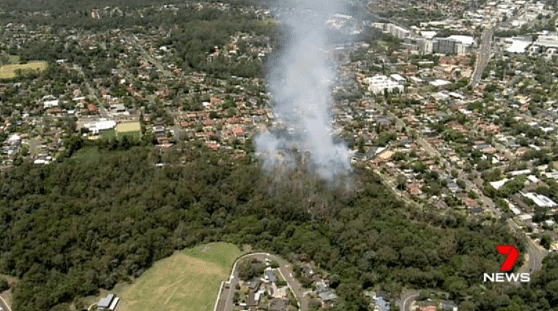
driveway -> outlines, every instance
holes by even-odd
[[[398,305],[402,311],[411,311],[411,307],[414,302],[418,299],[419,295],[420,294],[416,291],[410,291],[403,295],[401,299],[398,303]]]

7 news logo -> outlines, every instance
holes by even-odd
[[[500,273],[484,273],[484,282],[490,281],[491,282],[530,282],[530,273],[504,273],[511,270],[515,264],[519,256],[519,253],[514,245],[496,245],[496,248],[499,253],[506,256],[506,258],[500,267]]]

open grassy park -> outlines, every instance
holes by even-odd
[[[116,137],[116,131],[113,129],[109,129],[111,130],[107,130],[100,133],[101,137],[108,139]]]
[[[47,63],[43,61],[34,61],[24,64],[10,64],[3,66],[0,67],[0,79],[10,79],[16,77],[16,70],[20,69],[24,71],[27,70],[42,70],[46,69],[47,65]]]
[[[125,136],[129,136],[128,137],[136,140],[141,138],[141,132],[139,131],[134,131],[130,132],[124,132],[116,134],[121,138]]]
[[[235,245],[224,243],[216,243],[209,245],[204,245],[176,253],[172,256],[158,262],[131,285],[118,294],[121,298],[121,303],[119,311],[151,311],[155,310],[176,311],[201,311],[212,310],[221,281],[227,280],[234,260],[242,253]]]

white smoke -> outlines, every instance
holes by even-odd
[[[332,103],[331,88],[337,76],[327,51],[328,33],[325,23],[327,16],[337,13],[341,6],[338,1],[324,0],[300,0],[287,3],[296,14],[276,14],[287,31],[283,33],[286,40],[281,42],[282,48],[272,59],[268,65],[269,69],[267,78],[275,113],[284,122],[286,127],[291,129],[292,135],[279,135],[275,132],[258,135],[255,140],[256,150],[266,155],[264,162],[264,169],[288,163],[290,167],[294,161],[285,159],[291,154],[287,151],[294,148],[300,152],[309,151],[311,155],[311,168],[322,178],[332,182],[339,174],[346,174],[351,170],[349,149],[342,143],[335,143],[332,136],[332,117],[328,111]],[[278,162],[278,157],[285,161]]]

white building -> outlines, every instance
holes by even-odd
[[[436,36],[437,32],[435,31],[420,31],[421,36],[427,39],[432,39]]]
[[[498,181],[490,182],[490,184],[494,189],[499,190],[506,182],[510,180],[511,179],[505,178],[503,179]]]
[[[84,127],[86,128],[94,134],[98,134],[102,131],[109,130],[115,127],[116,126],[116,122],[111,120],[99,120],[94,122],[84,124],[83,128]]]
[[[115,310],[120,300],[117,296],[113,294],[109,294],[104,298],[100,299],[100,300],[97,305],[98,310],[107,310],[111,311]]]
[[[553,48],[558,48],[558,36],[556,33],[546,32],[542,32],[538,37],[536,41],[533,43],[533,47],[538,47],[538,49],[531,49],[531,52],[535,53],[541,51],[542,49],[540,48],[546,48],[544,49]]]
[[[19,145],[21,142],[21,137],[17,134],[13,134],[9,136],[7,140],[7,144],[12,145]]]
[[[399,92],[403,92],[404,86],[400,84],[396,81],[391,78],[384,75],[377,75],[373,77],[364,78],[364,82],[369,85],[369,90],[375,94],[383,93],[385,89],[389,92],[392,92],[397,89]]]
[[[45,101],[44,104],[44,108],[47,109],[45,108],[57,107],[59,104],[59,100],[56,99],[56,100]]]
[[[461,55],[466,54],[470,52],[475,43],[473,36],[453,35],[445,38],[435,38],[431,41],[433,41],[433,53],[454,54]]]
[[[529,37],[513,37],[513,38],[503,40],[507,43],[512,43],[506,49],[507,52],[511,53],[520,54],[524,54],[526,51],[528,46],[532,43],[532,39]]]
[[[434,51],[434,44],[433,40],[424,38],[418,42],[419,51],[425,54],[432,54]]]
[[[437,79],[438,80],[431,81],[428,83],[436,87],[441,87],[445,86],[449,84],[451,84],[451,82],[445,80]]]
[[[381,29],[384,33],[388,33],[393,36],[400,39],[404,39],[411,35],[411,31],[403,27],[399,26],[389,23],[390,24],[382,23],[371,23],[371,26],[375,28]]]
[[[552,207],[556,206],[556,203],[547,197],[546,196],[534,193],[527,193],[522,195],[532,200],[539,207]]]
[[[396,82],[401,85],[404,85],[406,81],[406,79],[400,75],[398,74],[392,74],[391,73],[390,78]]]
[[[403,39],[409,36],[411,32],[408,30],[402,27],[392,24],[387,24],[385,28],[385,31],[396,37],[400,39]]]

